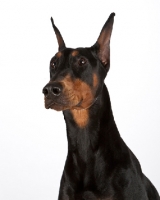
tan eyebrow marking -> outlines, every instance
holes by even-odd
[[[56,57],[60,58],[62,55],[61,51],[60,53],[59,51],[56,55]]]
[[[80,53],[76,50],[75,50],[71,53],[72,56],[76,56]]]

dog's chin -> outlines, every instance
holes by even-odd
[[[67,109],[67,106],[61,105],[63,104],[58,104],[54,102],[50,102],[50,103],[45,101],[45,108],[48,109],[52,109],[58,111],[62,111]],[[68,107],[68,109],[69,109],[69,108]]]
[[[81,109],[79,106],[81,102],[81,101],[77,104],[75,105],[71,104],[73,105],[69,105],[61,103],[54,102],[50,99],[45,99],[45,108],[48,109],[52,109],[58,111],[62,111],[72,109],[78,109],[76,110]]]
[[[49,108],[57,111],[63,111],[69,109],[69,107],[59,104],[53,103],[52,106],[51,104]]]

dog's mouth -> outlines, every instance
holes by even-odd
[[[78,110],[78,108],[81,104],[82,100],[80,100],[77,104],[73,105],[71,105],[68,103],[60,102],[56,102],[51,99],[45,98],[45,108],[48,109],[53,109],[59,111],[70,109],[71,109],[77,108]]]
[[[48,104],[45,103],[45,107],[47,109],[51,108],[52,106],[54,106],[56,103],[55,102],[52,102],[52,103]],[[46,102],[46,101],[45,101]]]
[[[53,109],[59,111],[64,110],[66,106],[62,105],[64,104],[58,103],[50,99],[45,99],[45,108],[48,109]]]

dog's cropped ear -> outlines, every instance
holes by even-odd
[[[107,71],[109,70],[110,60],[110,41],[112,30],[114,19],[115,13],[111,13],[108,19],[104,25],[99,36],[97,41],[95,45],[94,45],[96,48],[97,55],[100,60],[105,67]]]
[[[66,48],[65,44],[60,32],[56,26],[55,26],[52,16],[51,18],[51,22],[56,35],[59,47],[59,51],[60,51]]]

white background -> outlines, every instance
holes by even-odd
[[[0,200],[53,200],[57,199],[60,180],[67,152],[67,143],[65,125],[62,113],[45,109],[42,91],[43,86],[49,81],[49,63],[50,59],[57,51],[57,42],[50,21],[52,15],[56,24],[60,30],[68,47],[82,47],[94,45],[102,27],[111,12],[116,13],[111,43],[111,68],[106,80],[107,85],[110,93],[113,110],[116,122],[122,137],[138,158],[141,163],[143,171],[149,178],[160,192],[160,55],[159,57],[160,49],[160,1],[156,0],[136,0],[132,1],[118,0],[97,0],[80,1],[72,0],[44,0],[46,1],[26,0],[22,1],[18,0],[10,1],[1,1],[0,12],[0,103]]]

